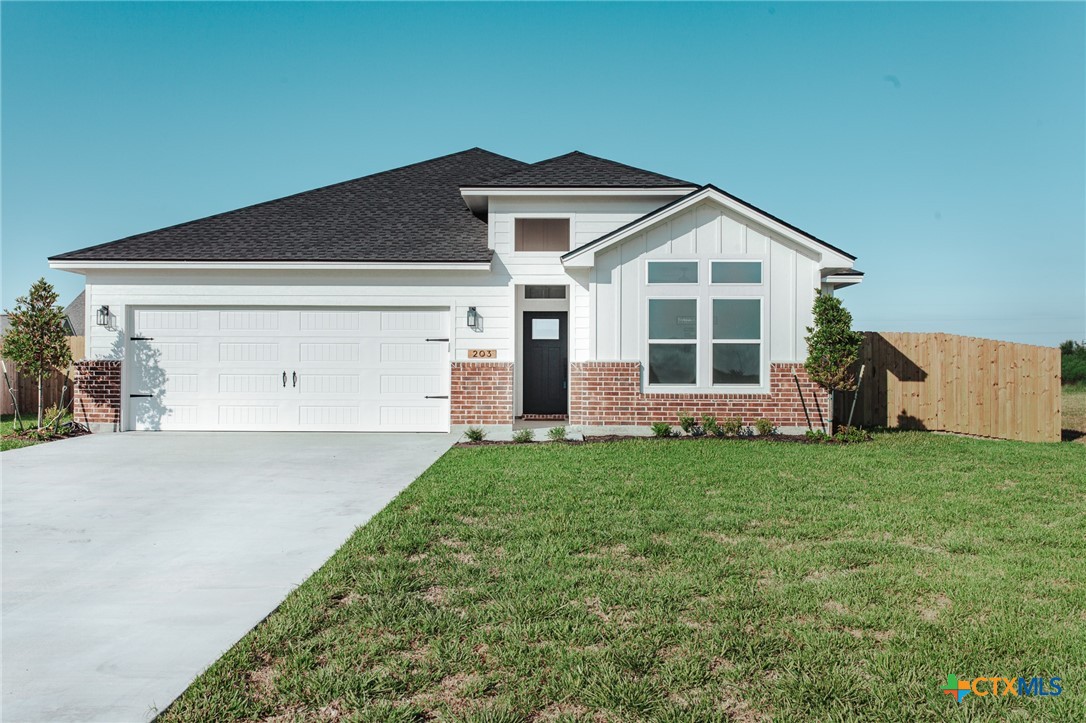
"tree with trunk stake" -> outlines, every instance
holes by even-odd
[[[853,391],[858,387],[854,368],[863,342],[863,334],[852,329],[852,316],[837,297],[817,291],[813,308],[814,327],[807,327],[808,358],[805,363],[805,368],[810,379],[830,393],[829,416],[832,412],[834,391]]]
[[[56,305],[58,295],[50,284],[43,277],[33,284],[27,296],[18,297],[15,309],[7,313],[10,325],[2,341],[2,356],[13,361],[25,374],[35,378],[37,385],[37,428],[41,430],[43,423],[43,379],[54,370],[67,367],[72,361],[70,348],[65,328],[65,316],[63,310]]]

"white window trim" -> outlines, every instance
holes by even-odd
[[[717,339],[713,333],[713,318],[709,319],[710,328],[709,353],[709,385],[715,390],[744,390],[748,392],[768,387],[766,380],[767,371],[765,361],[765,302],[763,296],[728,296],[712,295],[710,299],[710,318],[714,312],[713,305],[714,300],[756,300],[758,304],[759,331],[757,339]],[[757,343],[759,347],[759,360],[758,367],[759,381],[754,384],[715,384],[712,379],[712,368],[713,346],[718,343],[749,344]],[[748,286],[752,284],[741,284]]]
[[[744,287],[761,286],[765,284],[765,266],[764,261],[760,258],[752,258],[748,259],[736,258],[731,259],[712,259],[709,263],[709,269],[708,282],[711,287],[719,287],[740,286]],[[728,264],[730,263],[757,263],[759,267],[760,282],[714,282],[712,273],[714,264]]]
[[[531,258],[558,258],[574,249],[575,235],[574,222],[576,214],[570,213],[525,212],[511,213],[512,239],[512,257]],[[516,247],[517,243],[516,232],[516,219],[566,219],[569,223],[569,248],[565,251],[518,251]]]
[[[645,259],[644,270],[644,282],[646,286],[653,287],[675,286],[680,287],[689,288],[702,285],[702,271],[701,264],[699,259],[650,259]],[[649,265],[657,263],[667,264],[684,263],[694,263],[696,266],[698,280],[693,282],[651,282],[649,279]]]
[[[664,393],[673,392],[694,393],[699,387],[698,382],[702,377],[701,325],[703,320],[701,297],[688,295],[674,295],[650,296],[645,298],[645,343],[643,351],[644,357],[645,378],[644,385],[647,392],[654,393]],[[655,385],[649,382],[649,352],[651,344],[695,345],[695,383],[687,385],[681,384]],[[696,318],[695,329],[695,337],[691,339],[669,339],[653,340],[650,335],[649,322],[649,309],[651,302],[656,300],[671,301],[694,301]]]

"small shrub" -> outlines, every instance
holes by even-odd
[[[671,425],[665,422],[656,422],[651,425],[651,429],[654,437],[661,438],[667,438],[673,436],[673,430]]]
[[[547,431],[548,438],[553,441],[564,441],[567,437],[567,431],[565,426],[556,426]]]
[[[833,438],[822,429],[810,429],[805,432],[806,438],[820,443],[824,443],[829,441]]]
[[[758,435],[763,436],[767,436],[776,433],[776,428],[771,421],[765,418],[760,418],[754,422],[754,427]]]
[[[702,415],[702,427],[705,434],[719,437],[722,435],[720,426],[715,416],[711,415]]]
[[[697,422],[696,418],[682,411],[678,416],[678,422],[680,427],[685,434],[692,436],[701,436],[705,432]]]
[[[513,434],[512,441],[519,444],[533,442],[534,440],[535,434],[533,429],[527,428],[529,429],[522,429]]]
[[[739,436],[746,437],[751,437],[755,435],[755,431],[754,428],[748,425],[746,425],[741,427],[739,434]]]
[[[834,439],[844,442],[850,443],[870,441],[873,437],[870,433],[858,427],[843,426],[834,434]]]
[[[480,442],[484,440],[486,436],[486,432],[484,429],[477,427],[470,427],[464,432],[464,436],[471,442]]]
[[[733,417],[729,418],[725,418],[720,424],[721,431],[724,436],[737,436],[742,432],[743,424],[741,418],[737,417]]]

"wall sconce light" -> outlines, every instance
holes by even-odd
[[[467,326],[472,329],[477,329],[478,325],[478,313],[476,307],[472,306],[468,308],[467,315]]]
[[[109,325],[110,321],[110,312],[108,304],[98,307],[96,314],[96,324],[104,327]]]

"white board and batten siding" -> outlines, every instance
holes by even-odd
[[[819,261],[811,251],[771,235],[714,204],[707,202],[667,219],[597,255],[596,264],[592,271],[591,356],[598,360],[638,360],[642,358],[646,338],[645,305],[652,288],[646,283],[646,260],[698,260],[703,288],[712,260],[757,260],[762,262],[762,289],[742,292],[763,294],[764,315],[763,340],[770,345],[764,363],[802,361],[805,351],[805,327],[811,323],[815,289],[820,285]],[[709,296],[729,296],[726,287],[710,287]]]
[[[570,361],[591,360],[591,306],[590,269],[566,269],[560,259],[561,253],[516,252],[515,247],[515,222],[517,218],[568,218],[570,222],[570,238],[571,250],[580,247],[668,203],[675,196],[648,196],[621,198],[601,196],[578,197],[572,196],[552,197],[494,196],[489,200],[488,223],[489,243],[495,254],[495,269],[507,273],[515,285],[561,285],[569,287],[568,327],[570,336]]]
[[[448,309],[328,309],[136,308],[131,310],[131,335],[126,349],[128,425],[131,429],[204,430],[448,431],[449,343],[437,340],[448,338],[449,318]]]

